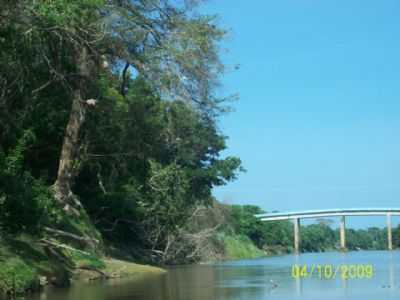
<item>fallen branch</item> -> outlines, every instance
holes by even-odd
[[[109,278],[119,278],[121,277],[121,273],[125,268],[126,270],[126,266],[122,266],[119,270],[112,272],[109,276]]]
[[[92,271],[96,272],[102,275],[103,278],[108,279],[113,278],[113,277],[104,272],[99,269],[93,267],[87,266],[79,266],[78,269]],[[92,280],[95,278],[91,279]]]
[[[47,227],[45,227],[44,230],[50,233],[60,236],[68,237],[82,242],[92,242],[96,244],[99,244],[99,242],[97,239],[86,237],[79,236],[71,233],[69,232],[59,230]]]
[[[67,245],[55,242],[56,241],[46,239],[42,239],[38,242],[40,243],[47,246],[50,246],[58,248],[62,248],[73,251],[79,252],[86,255],[91,255],[90,253],[82,250],[76,249]]]

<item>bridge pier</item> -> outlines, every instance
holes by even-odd
[[[338,216],[341,217],[340,222],[340,247],[343,251],[347,250],[346,243],[346,229],[345,216],[386,216],[387,228],[387,239],[388,251],[393,249],[392,225],[391,218],[393,216],[400,216],[400,208],[351,208],[349,209],[314,210],[295,212],[281,212],[257,214],[255,216],[263,221],[294,220],[294,249],[295,253],[300,253],[300,219],[307,218],[318,218]]]
[[[300,252],[300,218],[294,218],[294,248],[295,254],[299,254]]]
[[[341,216],[340,225],[340,247],[341,251],[346,251],[346,238],[345,233],[346,235],[345,222],[345,215]]]
[[[392,229],[391,218],[391,214],[388,213],[386,216],[387,218],[387,234],[388,246],[388,250],[393,250],[392,237]]]

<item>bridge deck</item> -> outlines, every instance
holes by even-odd
[[[255,215],[263,221],[268,221],[285,220],[301,218],[318,218],[323,217],[346,216],[366,216],[393,215],[400,215],[400,208],[351,208],[347,209],[339,209],[317,210],[311,210],[295,212],[282,212],[261,214]]]

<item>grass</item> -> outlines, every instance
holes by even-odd
[[[225,257],[227,259],[245,259],[258,258],[266,255],[265,253],[254,245],[254,244],[248,237],[235,235],[235,236],[228,235],[224,237]]]
[[[116,274],[121,277],[128,277],[133,275],[156,274],[161,274],[167,272],[160,268],[152,266],[138,264],[131,262],[118,260],[118,259],[109,258],[104,260],[106,267],[106,272],[109,274]]]
[[[56,256],[50,254],[38,242],[37,238],[29,235],[23,235],[16,237],[4,237],[0,239],[0,294],[21,295],[29,291],[36,291],[40,289],[40,278],[45,277],[48,282],[59,286],[68,285],[71,280],[84,280],[102,278],[105,273],[108,277],[117,278],[149,274],[162,274],[164,270],[155,267],[137,264],[132,262],[119,260],[111,258],[105,258],[96,254],[75,250],[72,248],[63,248],[57,249]]]
[[[28,290],[37,290],[39,287],[39,276],[55,273],[60,271],[60,265],[50,261],[43,249],[36,245],[33,238],[25,235],[15,238],[3,237],[0,242],[0,292],[15,295],[21,294]]]
[[[28,290],[34,290],[38,288],[39,283],[37,274],[35,268],[27,264],[19,258],[13,258],[1,263],[0,274],[0,288],[4,293],[14,295],[21,294]]]
[[[65,252],[72,262],[73,262],[74,268],[80,268],[97,269],[102,270],[106,268],[106,265],[104,261],[98,256],[94,254],[89,253],[87,254],[82,252],[76,251],[66,250]]]

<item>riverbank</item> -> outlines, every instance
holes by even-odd
[[[246,259],[258,258],[260,257],[267,256],[265,252],[255,246],[253,242],[246,236],[236,235],[238,236],[228,236],[224,237],[224,251],[223,258],[227,260]]]
[[[149,274],[161,274],[167,271],[157,267],[146,265],[137,264],[131,261],[117,259],[110,257],[104,257],[79,250],[70,247],[61,249],[56,252],[45,247],[34,237],[26,235],[22,235],[16,238],[2,237],[0,241],[0,294],[18,295],[30,292],[39,291],[44,285],[53,285],[59,287],[68,286],[75,281],[88,281],[100,279],[120,278],[146,275]]]
[[[121,278],[132,277],[155,274],[161,274],[166,273],[166,270],[158,267],[147,265],[138,264],[130,261],[115,259],[117,258],[104,258],[101,260],[104,264],[104,268],[92,268],[82,267],[78,268],[71,279],[73,281],[88,281],[100,279],[112,279]]]
[[[98,255],[66,246],[59,249],[56,253],[54,248],[50,250],[43,245],[38,238],[28,235],[21,235],[17,237],[2,237],[0,241],[0,290],[2,294],[20,295],[25,293],[39,291],[44,285],[52,285],[58,287],[64,287],[78,281],[90,281],[102,279],[122,278],[166,273],[164,269],[154,266],[139,264],[132,261]],[[266,256],[265,252],[257,248],[251,240],[244,236],[222,236],[223,250],[218,256],[220,260],[251,259]]]

